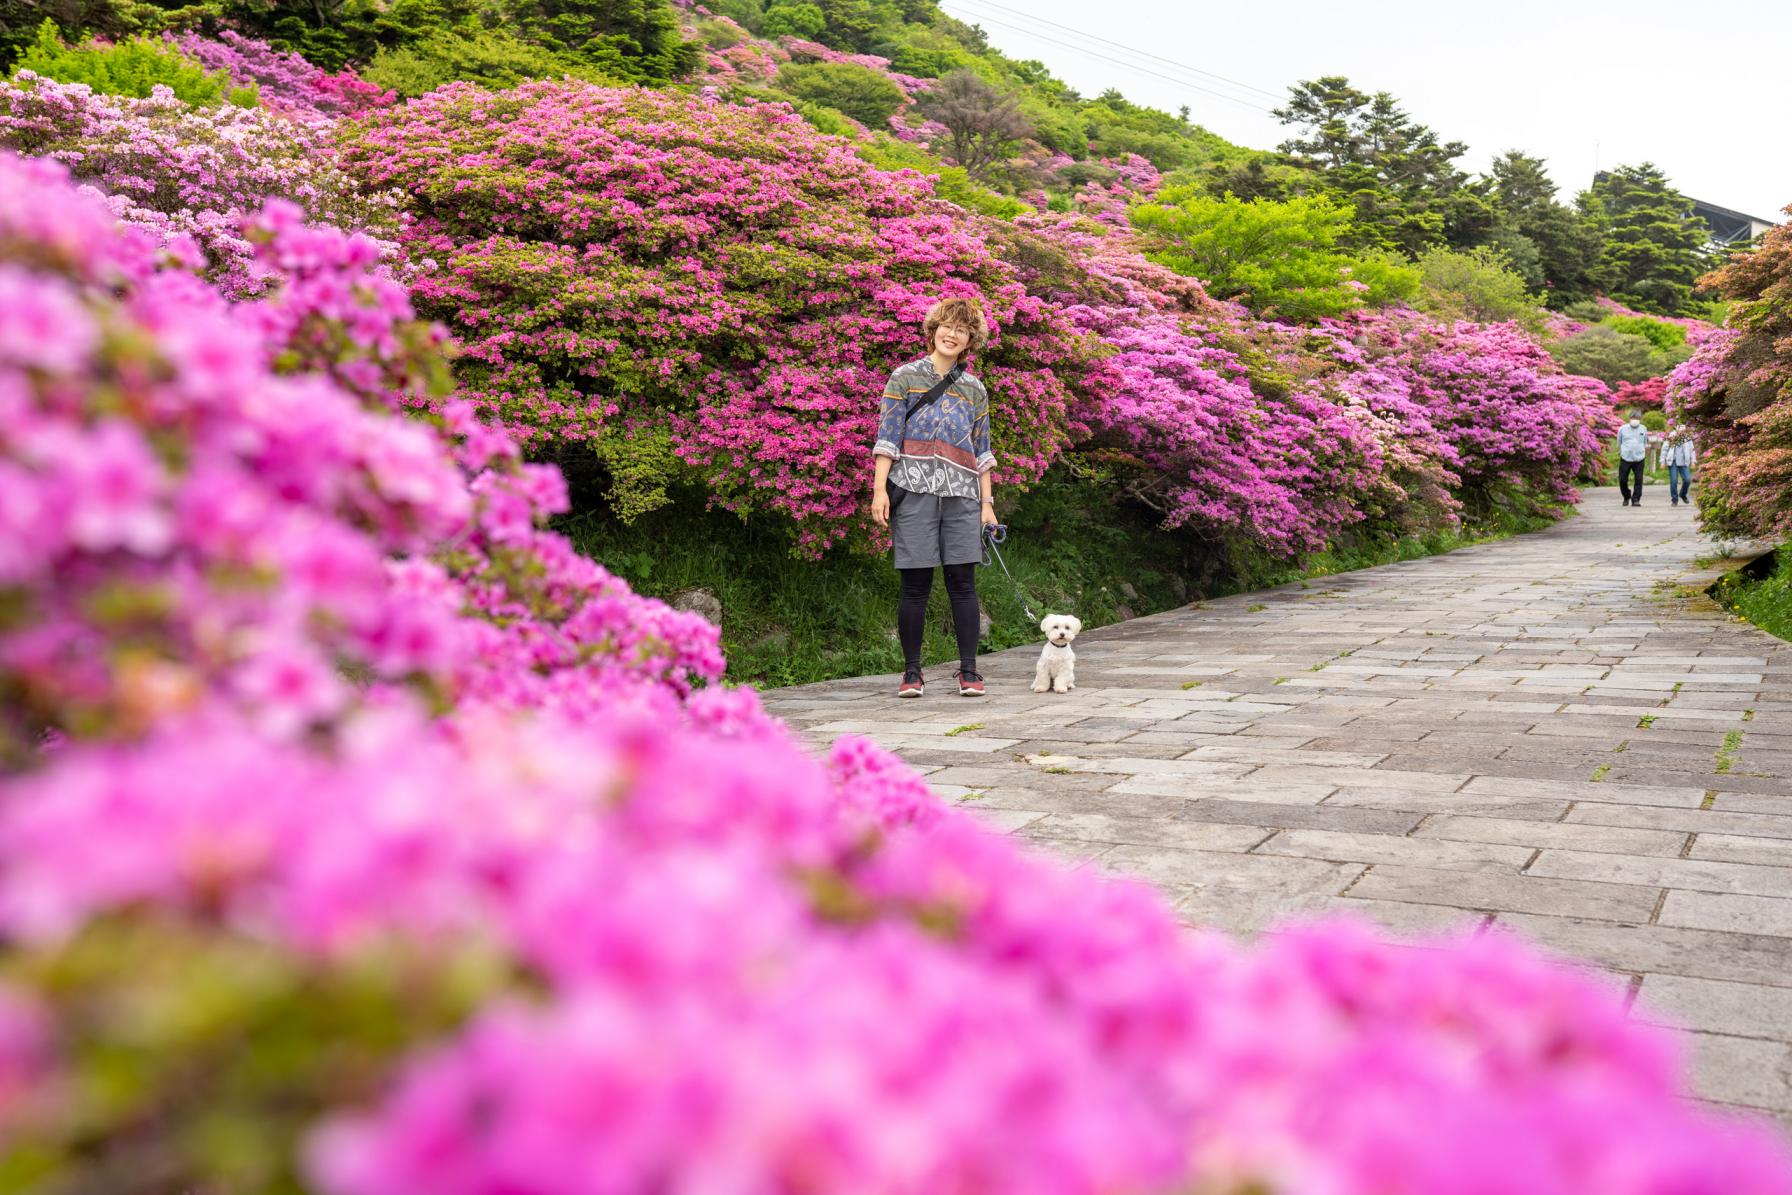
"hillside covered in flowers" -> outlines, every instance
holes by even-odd
[[[1150,154],[1249,168],[1224,145],[1112,102],[1045,105],[1084,156],[1042,157],[1036,195],[928,156],[943,135],[909,110],[958,59],[832,48],[858,9],[795,3],[732,18],[642,2],[594,32],[587,4],[518,5],[508,25],[481,24],[471,4],[346,2],[333,26],[203,5],[183,29],[157,4],[101,5],[100,43],[40,34],[0,93],[0,1179],[17,1191],[512,1195],[1331,1192],[1337,1195],[1789,1195],[1792,1155],[1768,1129],[1690,1104],[1675,1043],[1627,1015],[1623,995],[1499,935],[1404,946],[1341,923],[1240,943],[1187,931],[1148,886],[1067,869],[941,804],[907,766],[860,739],[815,758],[725,675],[724,628],[644,595],[554,527],[747,527],[813,576],[878,546],[861,510],[875,390],[933,297],[981,294],[998,327],[978,366],[995,396],[1003,494],[1137,520],[1146,548],[1174,563],[1285,560],[1563,506],[1601,461],[1609,383],[1562,367],[1552,342],[1647,315],[1614,304],[1550,318],[1358,248],[1326,278],[1325,313],[1293,319],[1286,277],[1218,297],[1136,213],[1184,202]],[[888,79],[881,113],[753,94],[789,66],[854,67]],[[782,87],[834,95],[827,71],[783,76]]]

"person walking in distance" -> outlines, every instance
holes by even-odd
[[[1685,502],[1690,504],[1689,491],[1691,472],[1696,460],[1696,445],[1688,430],[1683,425],[1675,424],[1667,433],[1660,448],[1660,463],[1667,469],[1669,476],[1670,498],[1674,506]]]
[[[1644,475],[1644,465],[1649,445],[1649,436],[1637,410],[1632,409],[1628,420],[1618,432],[1620,486],[1625,506],[1640,505]]]
[[[994,508],[988,395],[982,383],[965,369],[965,359],[988,341],[988,326],[977,299],[951,297],[933,305],[921,327],[928,354],[897,367],[884,388],[875,444],[871,512],[874,523],[892,528],[895,567],[900,575],[898,635],[905,659],[897,696],[916,699],[925,692],[921,658],[927,603],[936,566],[943,571],[960,658],[956,676],[962,696],[982,696],[985,682],[975,668],[980,622],[974,570],[981,557],[982,525],[998,523]]]

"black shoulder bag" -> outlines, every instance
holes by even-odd
[[[920,398],[907,406],[904,415],[901,435],[898,442],[899,455],[906,443],[906,431],[909,421],[915,413],[927,407],[940,398],[965,373],[965,366],[961,363],[953,366],[944,377]],[[889,510],[892,517],[909,491],[897,485],[887,477],[885,486],[889,501]],[[893,462],[891,468],[892,475],[897,462]]]

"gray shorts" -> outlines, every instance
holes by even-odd
[[[977,563],[981,558],[980,502],[976,499],[909,492],[891,518],[894,547],[894,564],[897,569],[932,567],[942,565]]]

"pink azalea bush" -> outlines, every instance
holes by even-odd
[[[718,503],[737,511],[769,510],[795,521],[804,544],[823,548],[862,524],[865,465],[883,379],[896,362],[916,353],[914,327],[939,294],[981,293],[1000,329],[1000,341],[978,361],[981,375],[1003,398],[996,415],[1004,479],[1034,480],[1062,450],[1068,436],[1066,360],[1079,351],[1057,315],[1021,287],[959,210],[936,201],[919,175],[877,171],[837,140],[821,137],[783,105],[736,106],[668,93],[538,81],[501,94],[457,84],[362,122],[345,140],[345,163],[376,187],[409,191],[417,218],[402,236],[408,255],[437,265],[414,284],[421,309],[443,320],[465,348],[458,370],[463,394],[532,449],[558,442],[590,443],[601,459],[658,445],[668,467],[627,500],[649,506],[679,460],[701,477]]]
[[[180,50],[212,71],[224,71],[237,86],[257,85],[261,104],[287,115],[302,118],[336,118],[352,116],[367,109],[390,106],[396,101],[396,93],[370,84],[348,68],[331,75],[294,53],[279,51],[264,42],[224,28],[215,39],[189,32],[174,41]]]
[[[464,394],[535,453],[579,444],[607,468],[613,505],[628,516],[666,500],[667,486],[696,481],[729,510],[773,512],[794,522],[798,547],[815,552],[864,530],[865,461],[882,380],[892,365],[918,352],[914,324],[938,294],[982,294],[997,335],[975,364],[992,391],[1000,481],[1024,485],[1070,454],[1121,466],[1124,492],[1160,511],[1166,524],[1287,554],[1322,546],[1345,527],[1414,529],[1452,518],[1463,503],[1450,487],[1473,486],[1476,511],[1497,486],[1534,508],[1567,498],[1597,429],[1581,409],[1584,384],[1568,382],[1518,330],[1445,328],[1407,312],[1394,336],[1407,376],[1344,377],[1365,364],[1206,298],[1197,286],[1143,260],[1124,204],[1157,176],[1141,158],[1117,164],[1130,181],[1085,189],[1077,216],[978,217],[932,197],[924,177],[872,169],[840,141],[817,134],[783,106],[539,82],[502,94],[459,85],[364,121],[348,134],[344,164],[372,186],[412,194],[416,219],[403,236],[422,310],[445,321],[466,349],[457,370]]]
[[[234,296],[252,295],[271,281],[241,229],[241,215],[273,197],[300,204],[318,222],[364,230],[384,239],[396,233],[400,199],[394,194],[362,190],[334,164],[330,121],[297,121],[261,108],[187,106],[162,88],[149,100],[101,95],[82,84],[64,84],[23,72],[0,84],[0,149],[62,161],[77,179],[101,190],[117,217],[150,231],[165,246],[185,256],[202,253],[210,278]]]
[[[1694,356],[1677,366],[1669,377],[1667,407],[1670,419],[1691,426],[1701,447],[1699,497],[1701,520],[1707,529],[1722,535],[1781,541],[1792,537],[1792,234],[1784,223],[1770,230],[1754,249],[1733,255],[1700,284],[1730,304],[1724,328],[1693,329],[1688,338]]]
[[[1661,376],[1638,382],[1621,382],[1613,392],[1613,405],[1621,413],[1626,413],[1633,408],[1641,408],[1647,410],[1662,410],[1665,404],[1669,383],[1667,376]]]
[[[9,621],[0,653],[6,701],[0,751],[20,759],[42,733],[104,737],[153,724],[160,713],[226,699],[237,712],[288,735],[333,722],[362,698],[339,675],[350,669],[370,692],[398,685],[456,705],[586,702],[614,668],[683,690],[721,673],[715,631],[699,618],[642,602],[558,537],[537,531],[535,521],[566,506],[558,472],[519,462],[516,449],[457,405],[447,406],[439,429],[387,409],[438,384],[434,330],[415,323],[405,290],[378,272],[378,250],[368,238],[304,227],[291,205],[274,207],[244,230],[269,273],[289,281],[263,302],[232,304],[183,270],[158,270],[150,239],[137,229],[121,239],[98,201],[70,204],[70,215],[38,209],[59,192],[52,164],[7,160],[5,238],[8,255],[51,268],[5,275],[11,367],[61,380],[6,391],[4,542],[0,582],[39,596]],[[106,287],[130,285],[124,304],[109,303]]]
[[[259,301],[232,302],[46,163],[0,156],[0,587],[8,776],[0,795],[0,1168],[73,1189],[115,1190],[148,1174],[168,1189],[311,1190],[337,1195],[718,1191],[1084,1193],[1324,1191],[1347,1195],[1787,1195],[1792,1159],[1768,1130],[1691,1106],[1672,1041],[1627,1016],[1621,995],[1496,935],[1399,948],[1346,924],[1290,932],[1249,947],[1185,931],[1145,885],[1065,868],[937,803],[919,777],[876,747],[847,739],[815,760],[745,692],[700,686],[720,670],[708,624],[640,599],[536,525],[563,500],[552,472],[520,464],[510,439],[434,393],[436,342],[365,238],[311,227],[277,204],[243,230],[278,283]]]

